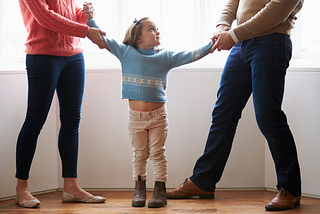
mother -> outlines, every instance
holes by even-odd
[[[25,121],[18,137],[16,152],[16,172],[17,184],[16,189],[17,193],[16,198],[16,203],[22,207],[31,208],[40,207],[40,201],[36,198],[32,196],[28,188],[28,182],[30,168],[35,151],[38,137],[47,117],[52,101],[56,89],[59,101],[61,126],[58,141],[58,146],[62,162],[62,176],[64,179],[64,190],[62,196],[62,201],[95,202],[104,202],[105,198],[98,196],[94,196],[84,190],[78,185],[77,178],[78,136],[78,131],[80,119],[80,114],[84,88],[84,78],[85,70],[83,52],[80,39],[87,37],[96,44],[103,43],[100,34],[105,34],[101,30],[90,28],[85,24],[86,19],[81,8],[79,8],[73,0],[54,0],[50,1],[42,0],[19,0],[20,7],[25,27],[27,31],[28,35],[26,43],[26,64],[28,80],[28,106]]]

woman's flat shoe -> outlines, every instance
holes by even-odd
[[[85,196],[80,196],[71,194],[64,191],[63,190],[62,196],[62,200],[65,202],[76,202],[93,203],[100,203],[105,202],[106,198],[99,196],[91,196],[87,197]]]
[[[15,202],[20,206],[24,208],[35,208],[40,207],[40,201],[36,198],[33,199],[24,203],[20,203],[16,200],[18,199],[15,199]]]

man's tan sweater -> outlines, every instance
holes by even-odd
[[[224,24],[231,26],[233,21],[236,19],[237,21],[237,27],[230,30],[230,33],[235,42],[240,42],[240,41],[273,33],[280,33],[290,35],[291,30],[294,26],[296,15],[301,9],[304,0],[228,0],[223,10],[220,18],[217,25]]]

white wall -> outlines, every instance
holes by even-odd
[[[132,174],[132,153],[127,130],[127,101],[120,99],[120,84],[121,78],[119,69],[112,70],[88,70],[86,76],[86,84],[80,128],[80,146],[78,172],[80,185],[85,188],[133,188]],[[211,112],[215,101],[221,73],[221,69],[192,69],[183,67],[173,70],[169,75],[168,92],[169,134],[166,145],[168,160],[169,178],[167,188],[175,187],[192,174],[192,170],[196,160],[202,154],[211,121]],[[319,151],[319,114],[318,107],[320,103],[319,94],[320,69],[307,72],[302,69],[288,71],[287,86],[284,102],[284,107],[297,144],[303,180],[303,193],[320,196],[319,182],[320,178],[318,151]],[[275,188],[275,176],[272,162],[264,139],[258,130],[253,111],[251,99],[246,106],[239,124],[233,148],[222,179],[218,184],[218,188]],[[15,149],[16,139],[24,119],[26,107],[27,83],[25,72],[0,72],[0,142],[0,198],[9,197],[15,195]],[[41,133],[29,180],[30,184],[30,190],[34,192],[62,187],[61,170],[61,165],[57,150],[57,123],[59,119],[57,103],[55,99],[46,124]],[[148,178],[147,187],[153,187],[151,161],[148,167]]]
[[[121,76],[118,70],[113,70],[106,73],[101,73],[93,71],[89,71],[86,76],[86,84],[80,133],[81,144],[80,148],[79,173],[79,180],[85,188],[132,188],[133,184],[132,177],[132,152],[127,131],[127,100],[121,100]],[[220,79],[221,69],[203,69],[197,73],[192,69],[176,69],[169,74],[168,93],[169,135],[166,143],[169,177],[167,187],[174,187],[178,185],[191,175],[196,159],[202,154],[211,121],[211,113],[216,98],[216,94]],[[219,183],[219,187],[264,187],[264,141],[256,126],[251,101],[242,118],[236,139],[233,153],[230,158],[223,180]],[[151,161],[148,170],[148,178],[147,187],[153,187]],[[252,169],[257,172],[257,176],[251,176]],[[238,170],[241,165],[241,171]]]
[[[17,72],[11,71],[6,73],[2,72],[0,74],[0,155],[0,198],[9,197],[15,195],[15,186],[16,182],[15,175],[15,153],[17,137],[24,120],[26,112],[27,83],[26,74],[23,72]],[[29,184],[31,191],[35,192],[40,191],[53,189],[57,189],[57,160],[58,162],[57,150],[56,119],[57,121],[56,105],[56,101],[55,101],[49,115],[46,123],[39,137],[37,149],[31,169]]]

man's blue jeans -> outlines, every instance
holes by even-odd
[[[51,105],[55,90],[56,90],[59,101],[61,125],[58,140],[58,146],[62,162],[62,177],[77,177],[78,140],[78,133],[80,118],[80,114],[84,89],[84,82],[85,70],[83,53],[68,57],[41,55],[27,55],[26,61],[28,80],[28,104],[26,118],[18,138],[16,150],[16,177],[20,179],[28,179],[32,160],[35,152],[38,136],[45,122]]]
[[[292,45],[290,36],[281,34],[275,33],[269,35],[246,40],[236,44],[232,49],[230,53],[222,73],[218,97],[212,115],[212,121],[204,153],[197,161],[194,169],[193,174],[190,178],[200,189],[211,192],[215,191],[216,183],[220,180],[226,163],[229,156],[237,125],[243,110],[252,92],[255,112],[257,123],[261,132],[267,140],[276,168],[278,182],[277,187],[283,187],[295,196],[301,196],[301,186],[300,171],[295,143],[287,122],[286,116],[281,108],[283,98],[286,70],[288,68],[292,53]]]

